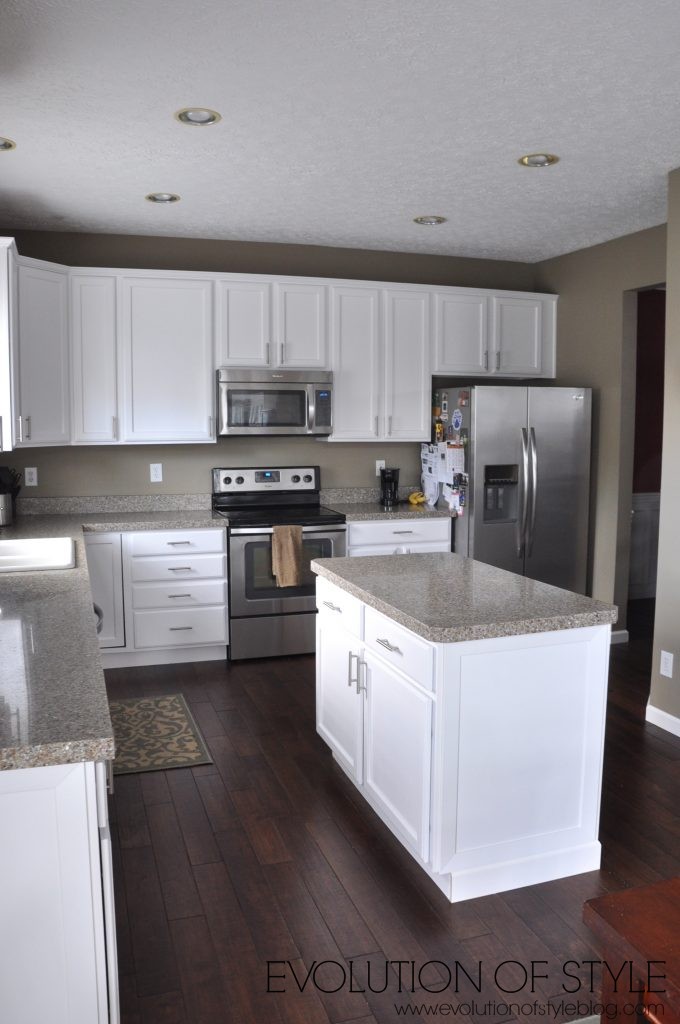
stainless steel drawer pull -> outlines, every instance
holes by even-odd
[[[194,628],[190,626],[183,626],[181,627],[169,627],[170,631],[180,631],[191,630]]]
[[[185,571],[191,571],[191,566],[183,566],[181,567],[168,567],[168,571],[174,572]]]
[[[192,542],[188,540],[185,540],[181,541],[167,542],[168,546],[179,546],[190,545],[193,543]]]
[[[331,601],[323,600],[323,604],[331,610],[335,612],[342,612],[342,609],[338,606],[334,605]]]
[[[360,668],[360,660],[359,655],[355,655],[352,651],[348,651],[348,685],[350,688],[353,684],[358,685],[358,679]],[[352,673],[352,661],[356,658],[357,662],[357,674],[355,678]]]
[[[381,638],[376,638],[378,644],[379,644],[385,648],[390,652],[399,654],[400,656],[404,654],[397,646],[390,643],[387,639]]]
[[[415,532],[412,530],[395,530],[394,529],[393,534],[412,534]]]
[[[186,598],[190,598],[192,595],[189,593],[185,594],[169,594],[168,597],[174,599]]]

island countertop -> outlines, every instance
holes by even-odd
[[[314,560],[311,564],[312,570],[373,608],[431,642],[451,643],[616,623],[618,612],[616,607],[451,553],[425,553]]]

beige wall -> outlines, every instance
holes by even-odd
[[[591,557],[593,597],[617,603],[621,610],[620,624],[624,623],[627,594],[634,414],[634,336],[635,298],[626,292],[665,282],[665,226],[661,226],[538,264],[536,287],[559,294],[557,328],[557,382],[593,387],[594,393],[592,493],[591,502]]]
[[[669,177],[665,367],[663,442],[657,596],[650,704],[680,720],[680,564],[678,531],[680,499],[680,474],[678,470],[680,451],[680,169],[676,169]],[[674,679],[661,677],[658,670],[661,648],[674,654]]]

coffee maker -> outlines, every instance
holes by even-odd
[[[386,511],[390,510],[394,506],[398,504],[399,468],[380,468],[381,488],[381,494],[380,501]]]

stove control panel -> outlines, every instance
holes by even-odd
[[[274,467],[242,468],[213,468],[213,493],[236,493],[289,491],[314,492],[319,490],[319,467]]]

